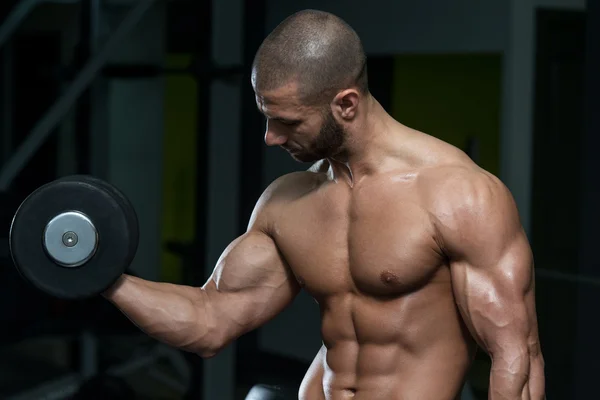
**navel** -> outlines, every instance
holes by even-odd
[[[301,276],[297,275],[296,277],[297,281],[300,286],[300,287],[304,288],[305,286],[305,281]]]

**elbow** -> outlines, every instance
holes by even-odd
[[[240,336],[240,332],[244,333],[245,331],[234,329],[230,326],[221,322],[219,323],[211,324],[207,330],[205,326],[203,337],[196,341],[193,352],[199,356],[206,359],[214,357],[217,355]]]
[[[498,348],[490,349],[489,353],[493,364],[504,369],[508,369],[510,370],[505,372],[517,372],[528,369],[531,357],[531,351],[525,343],[520,343],[517,341],[513,341],[510,343]]]
[[[531,340],[531,338],[514,335],[501,338],[504,340],[495,340],[496,344],[488,348],[489,354],[493,361],[499,362],[503,364],[511,365],[518,369],[528,368],[532,360],[543,360],[540,345],[538,340]]]
[[[216,356],[220,352],[221,348],[202,348],[204,349],[199,349],[193,352],[195,354],[204,359],[209,359]]]
[[[492,372],[500,373],[507,377],[524,377],[528,375],[531,359],[528,351],[521,348],[516,347],[512,348],[508,348],[490,353],[492,362]]]
[[[223,323],[219,323],[219,320],[215,318],[203,318],[197,320],[196,328],[194,330],[196,334],[191,346],[189,346],[189,350],[202,358],[207,359],[214,357],[220,353],[229,343],[231,341],[226,333]]]
[[[188,342],[187,350],[205,359],[211,358],[216,356],[243,332],[244,324],[219,310],[226,309],[220,302],[219,299],[209,295],[208,291],[202,290],[199,297],[200,301],[197,301],[192,309],[189,321],[193,321],[189,337],[193,339]]]
[[[192,352],[204,359],[209,359],[214,357],[220,353],[227,345],[228,343],[217,336],[216,336],[208,340],[204,340],[193,348]]]
[[[513,365],[517,368],[528,368],[532,362],[541,363],[543,364],[543,358],[540,347],[538,342],[530,345],[516,341],[515,341],[510,344],[499,349],[496,349],[490,353],[492,360],[496,360]]]
[[[201,301],[191,302],[185,321],[187,321],[182,337],[184,339],[180,342],[178,347],[183,350],[207,359],[216,356],[228,343],[223,331],[223,324],[216,316],[216,310],[209,300],[208,296],[200,296]]]
[[[178,347],[183,350],[197,355],[202,358],[206,359],[214,357],[222,351],[226,347],[227,343],[220,339],[218,335],[212,333],[206,332],[199,338],[197,338],[189,343]]]

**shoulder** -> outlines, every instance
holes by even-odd
[[[294,201],[308,194],[321,185],[326,179],[325,174],[309,170],[289,173],[279,177],[269,184],[263,192],[257,202],[255,206],[250,220],[249,227],[260,227],[264,230],[269,225],[276,210],[279,210]]]
[[[317,167],[316,170],[314,166],[306,171],[299,171],[286,174],[281,176],[268,185],[261,196],[259,202],[267,203],[280,202],[284,202],[299,198],[318,187],[322,183],[327,180],[327,175]]]
[[[492,174],[476,166],[450,165],[433,169],[424,173],[422,179],[422,191],[427,207],[442,238],[444,243],[448,246],[458,242],[485,240],[494,237],[499,240],[508,239],[521,232],[522,228],[517,208],[511,193],[501,180]]]
[[[445,214],[450,211],[454,213],[461,210],[472,210],[487,206],[495,202],[512,201],[511,193],[501,180],[492,174],[476,166],[448,165],[429,169],[420,174],[421,190],[426,197],[433,212]]]
[[[319,186],[324,182],[328,180],[328,175],[330,167],[328,160],[320,160],[312,165],[305,171],[298,171],[286,174],[281,176],[272,182],[266,189],[261,197],[263,201],[274,200],[289,200],[301,197]]]

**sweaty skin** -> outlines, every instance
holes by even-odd
[[[452,155],[417,169],[404,171],[393,168],[387,173],[364,179],[352,188],[335,183],[319,174],[290,177],[290,185],[313,187],[286,207],[276,226],[274,235],[298,280],[321,304],[323,345],[305,377],[300,392],[300,399],[457,399],[474,350],[469,330],[480,345],[489,351],[495,362],[489,398],[542,399],[543,387],[543,363],[539,349],[535,316],[531,254],[509,194],[500,182],[463,157]],[[310,232],[310,238],[292,240],[302,231]],[[515,390],[512,394],[504,390],[507,384]],[[315,231],[310,226],[326,227]]]
[[[403,132],[404,146],[413,146],[412,163],[387,161],[385,170],[351,182],[343,166],[321,161],[308,171],[285,175],[271,184],[257,203],[246,234],[235,240],[224,252],[208,282],[201,289],[143,281],[126,275],[106,296],[148,334],[167,343],[209,357],[246,332],[265,323],[290,304],[300,289],[307,291],[320,304],[323,344],[305,377],[298,394],[301,400],[458,399],[477,342],[493,358],[489,399],[544,399],[543,361],[539,345],[534,302],[533,260],[510,193],[498,179],[476,166],[463,152],[430,136],[411,131]]]
[[[432,139],[424,139],[428,144],[429,160],[419,167],[410,169],[390,167],[388,172],[364,178],[352,186],[332,179],[332,172],[299,173],[286,176],[276,184],[276,195],[270,199],[269,231],[300,285],[317,300],[321,308],[323,345],[307,374],[300,390],[300,399],[454,399],[458,396],[475,349],[469,332],[493,357],[495,374],[491,383],[490,398],[533,398],[542,391],[542,364],[537,337],[533,291],[532,257],[509,193],[499,181],[450,147],[436,154],[436,147],[443,150],[445,146]],[[508,380],[515,393],[494,392],[496,383],[501,391]]]

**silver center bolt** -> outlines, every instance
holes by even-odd
[[[44,232],[44,245],[47,255],[57,264],[66,267],[77,267],[83,265],[94,256],[98,242],[98,234],[95,227],[90,219],[83,213],[76,211],[68,211],[57,215],[48,222]]]
[[[76,233],[71,231],[64,233],[62,240],[64,245],[68,247],[72,247],[76,245],[78,242],[78,237]]]

